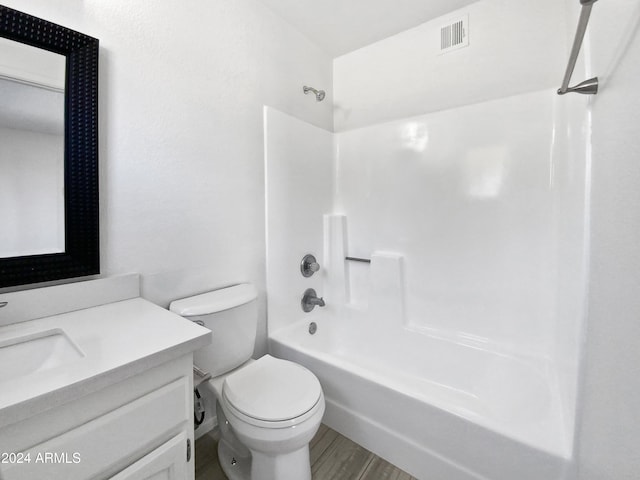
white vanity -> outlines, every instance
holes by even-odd
[[[194,479],[192,351],[210,343],[211,332],[139,297],[138,276],[132,275],[0,295],[0,302],[8,302],[0,311],[0,480],[159,479]]]

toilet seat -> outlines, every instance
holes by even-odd
[[[222,389],[222,398],[226,407],[238,418],[250,424],[267,428],[286,428],[302,422],[313,415],[319,407],[322,391],[319,381],[311,372],[304,367],[295,363],[267,355],[226,377]]]
[[[247,415],[241,412],[231,405],[227,399],[223,395],[223,408],[226,412],[228,417],[234,417],[246,424],[265,429],[288,429],[297,426],[314,417],[318,414],[319,411],[324,411],[324,403],[321,398],[306,412],[303,415],[290,419],[278,421],[271,421],[258,419]]]

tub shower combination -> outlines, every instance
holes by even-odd
[[[264,118],[267,221],[268,346],[271,354],[295,361],[311,369],[321,382],[326,402],[325,423],[420,479],[467,480],[568,480],[575,478],[574,445],[576,411],[580,408],[578,385],[586,292],[590,173],[588,96],[598,93],[597,77],[569,86],[594,0],[582,0],[579,25],[560,90],[547,89],[503,97],[493,89],[494,99],[381,123],[349,128],[349,82],[336,82],[336,133],[332,133],[265,106]],[[375,100],[366,107],[374,111],[389,104]]]
[[[270,340],[270,350],[276,356],[293,360],[311,369],[321,382],[327,405],[324,422],[420,478],[448,479],[546,479],[559,478],[564,466],[562,458],[547,449],[562,438],[558,430],[560,407],[550,388],[548,374],[515,358],[488,351],[470,343],[465,345],[434,337],[416,340],[410,333],[386,332],[383,340],[367,334],[368,320],[354,315],[352,319],[326,318],[320,321],[315,335],[308,334],[309,321],[302,320],[273,335]]]
[[[276,356],[296,361],[313,371],[319,379],[325,393],[327,408],[325,423],[420,478],[440,478],[449,480],[488,479],[561,479],[566,472],[569,453],[565,438],[562,401],[554,386],[557,381],[551,365],[512,354],[498,346],[474,337],[454,336],[438,331],[417,331],[400,322],[403,307],[402,294],[396,286],[401,283],[403,256],[376,252],[369,263],[372,274],[369,309],[347,303],[338,308],[326,304],[321,297],[309,307],[307,291],[301,303],[314,316],[300,319],[270,335],[270,352]],[[325,229],[341,228],[345,217],[330,215],[325,218]],[[331,281],[340,283],[340,279],[327,275]],[[327,252],[326,258],[342,256]],[[345,258],[346,262],[362,260]]]
[[[580,96],[558,97],[554,92],[540,91],[333,134],[269,108],[265,110],[267,189],[267,279],[270,353],[305,365],[319,378],[327,401],[324,423],[420,479],[472,480],[565,480],[572,477],[572,456],[585,285],[588,151],[587,144],[588,119]],[[308,252],[314,254],[306,275],[301,260]],[[301,299],[313,287],[307,312]],[[295,183],[298,178],[315,178],[313,185]]]

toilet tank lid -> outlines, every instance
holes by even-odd
[[[240,284],[171,302],[169,309],[172,312],[185,317],[211,314],[223,311],[249,303],[257,298],[257,289],[251,284]]]

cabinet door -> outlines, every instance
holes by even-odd
[[[187,436],[186,432],[182,432],[170,440],[153,451],[112,478],[111,480],[183,480],[187,478]]]
[[[184,431],[189,428],[192,408],[192,391],[187,377],[182,377],[133,401],[87,423],[37,445],[24,452],[31,455],[30,463],[0,464],[0,480],[104,480],[133,462],[134,458],[142,458],[156,446],[164,442],[177,432]],[[59,460],[47,461],[46,455],[54,455],[62,456]]]

